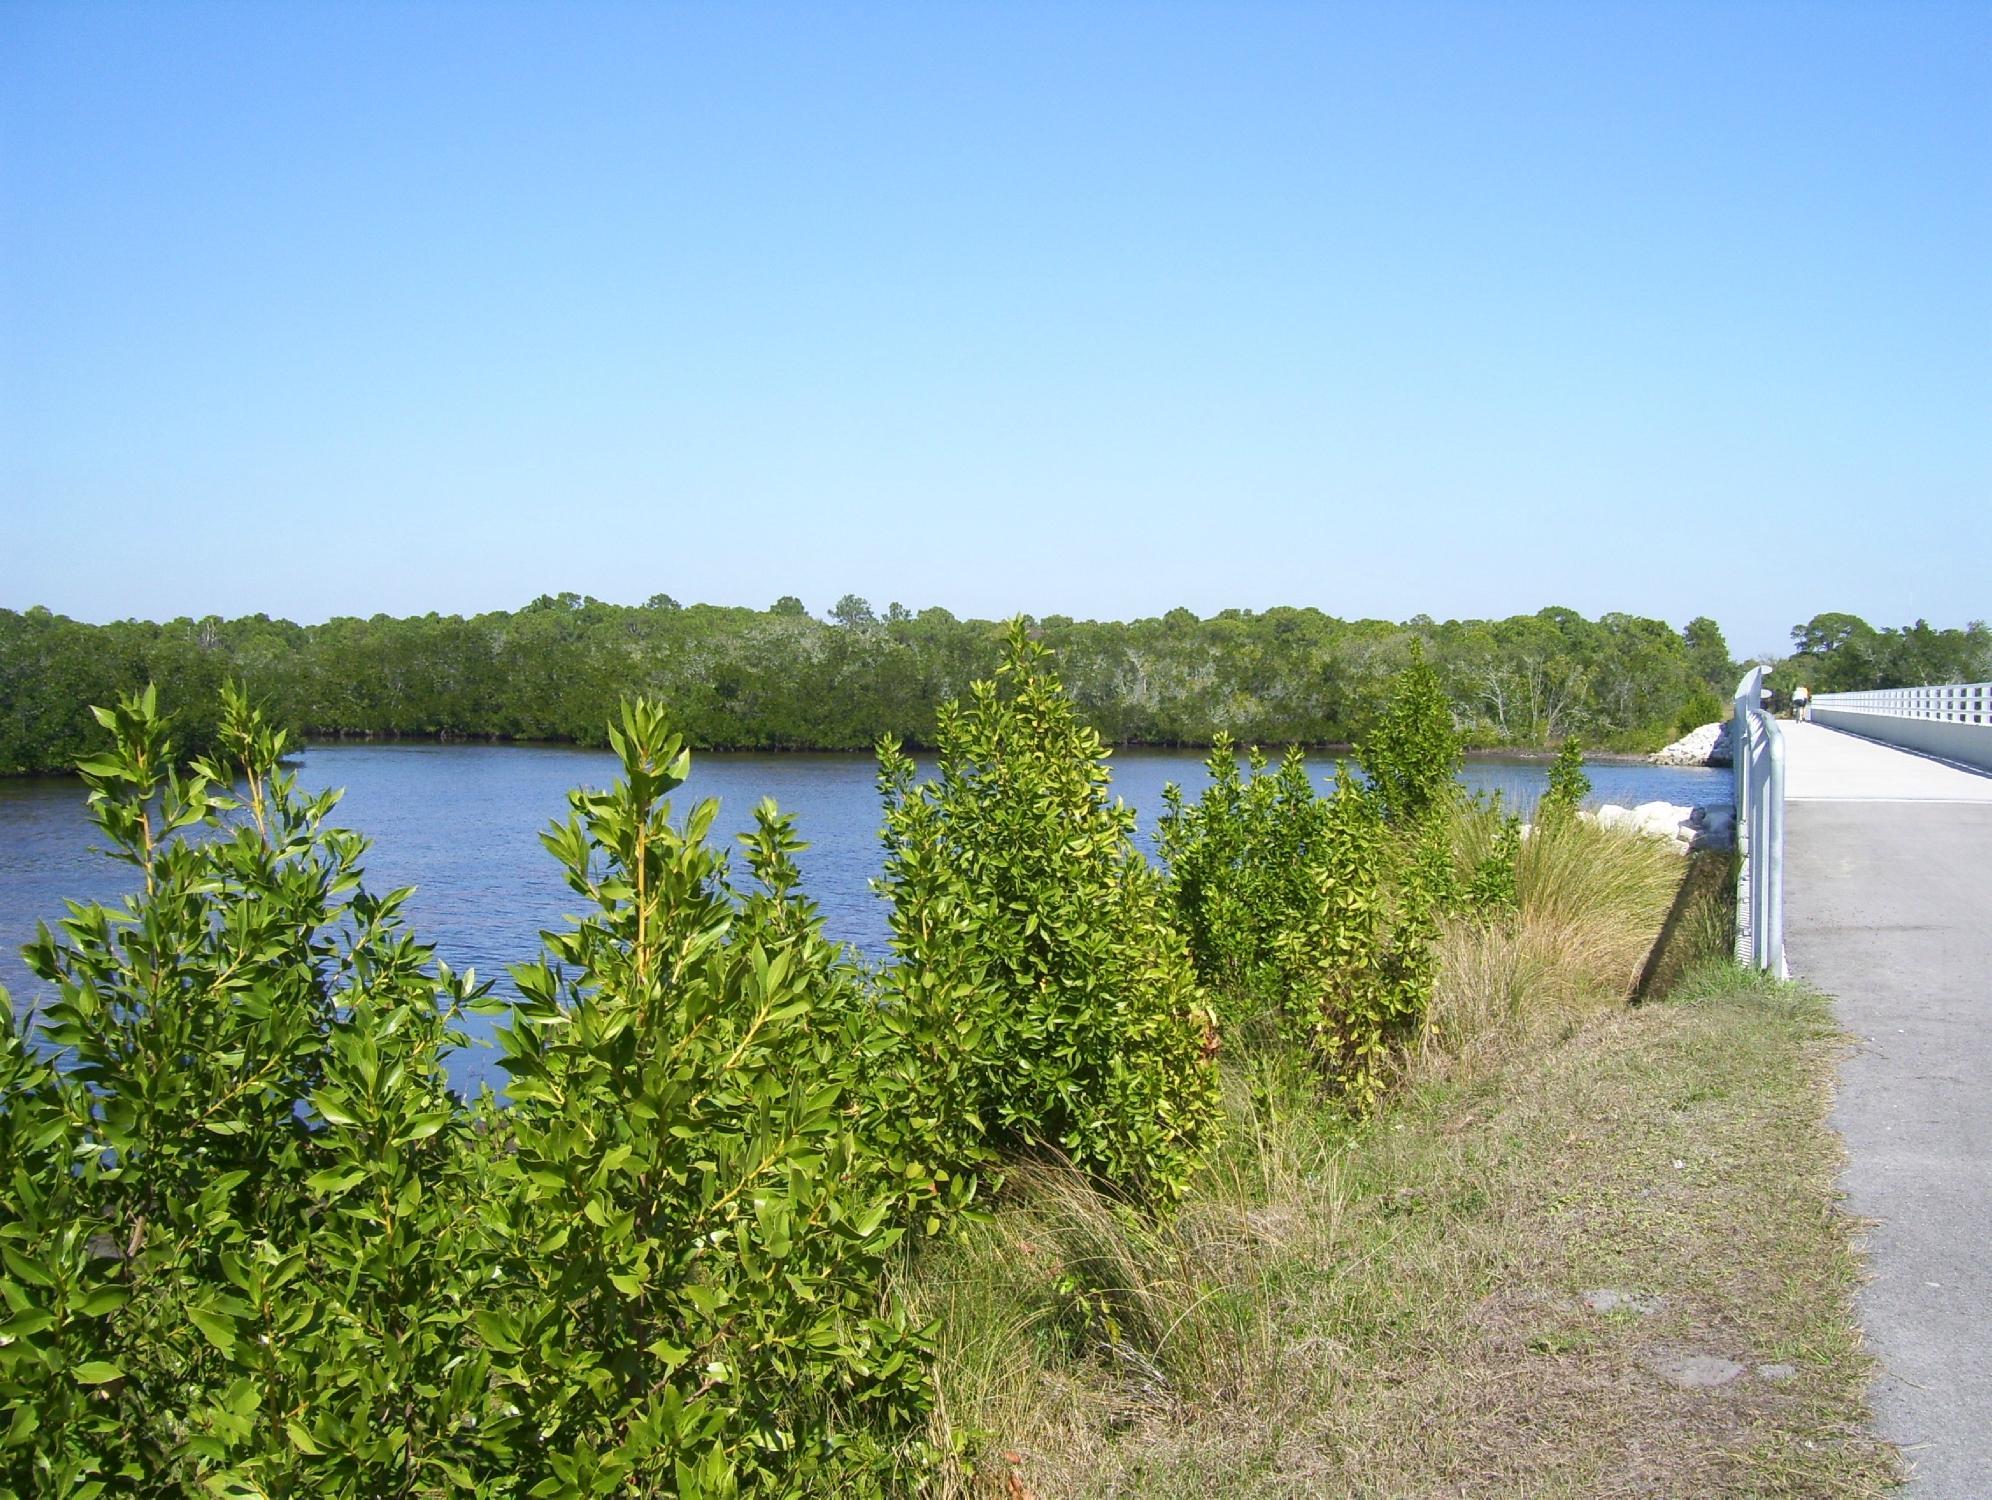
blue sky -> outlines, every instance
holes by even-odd
[[[1604,5],[10,5],[0,11],[0,601],[89,618],[265,611],[294,618],[513,607],[546,590],[764,605],[778,595],[1104,617],[1294,603],[1354,616],[1497,615],[1551,605],[1721,620],[1739,652],[1780,648],[1791,624],[1823,609],[1958,625],[1992,606],[1992,5]]]

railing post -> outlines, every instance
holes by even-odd
[[[1732,760],[1735,786],[1738,865],[1738,920],[1739,932],[1736,946],[1738,960],[1783,977],[1784,743],[1782,732],[1762,706],[1763,667],[1754,667],[1739,683],[1732,705]]]
[[[1788,977],[1784,948],[1785,777],[1785,745],[1782,730],[1770,716],[1764,716],[1768,769],[1764,800],[1766,835],[1763,847],[1765,910],[1763,953],[1760,966],[1779,978]]]

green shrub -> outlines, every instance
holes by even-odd
[[[1171,786],[1159,836],[1173,899],[1202,976],[1233,1024],[1268,1017],[1326,1073],[1350,1109],[1366,1110],[1382,1088],[1391,1055],[1422,1023],[1434,992],[1439,921],[1450,913],[1493,915],[1513,911],[1520,822],[1491,804],[1468,801],[1457,789],[1458,741],[1435,675],[1418,658],[1397,680],[1364,752],[1368,783],[1340,765],[1333,795],[1318,796],[1295,749],[1271,777],[1256,752],[1242,778],[1228,741],[1220,739],[1209,761],[1210,785],[1193,805]]]
[[[931,1189],[925,1200],[906,1203],[908,1219],[924,1216],[925,1231],[934,1233],[996,1183],[1001,1172],[986,1120],[990,1001],[981,970],[948,940],[971,929],[978,920],[978,899],[941,833],[939,804],[912,791],[913,765],[890,744],[880,747],[879,792],[888,807],[883,874],[873,888],[890,899],[891,946],[898,959],[877,974],[859,1033],[868,1036],[860,1082],[868,1142],[897,1182]],[[952,962],[929,961],[946,949]]]
[[[1730,712],[1729,705],[1711,689],[1698,686],[1681,707],[1672,723],[1675,737],[1682,737],[1705,724],[1722,721]]]
[[[1521,819],[1503,812],[1498,794],[1489,802],[1472,801],[1465,804],[1454,822],[1455,840],[1467,849],[1471,872],[1463,888],[1464,909],[1487,915],[1511,913],[1518,907],[1517,873],[1521,852]]]
[[[1211,782],[1194,804],[1185,804],[1179,786],[1167,785],[1158,841],[1178,922],[1188,939],[1200,977],[1216,998],[1228,1026],[1279,1007],[1279,941],[1315,903],[1316,891],[1307,871],[1321,841],[1327,804],[1316,794],[1298,746],[1289,749],[1275,774],[1266,774],[1266,761],[1255,748],[1242,778],[1229,737],[1219,734],[1206,763]]]
[[[473,976],[454,976],[400,926],[401,891],[377,898],[361,884],[362,839],[327,825],[335,796],[303,797],[278,765],[284,742],[233,689],[225,695],[216,756],[183,780],[149,691],[100,714],[114,746],[83,766],[98,827],[144,885],[120,910],[81,905],[28,948],[31,969],[57,991],[34,1033],[0,1025],[0,1398],[0,1490],[18,1494],[483,1495],[885,1493],[927,1470],[928,1343],[882,1288],[901,1222],[959,1196],[879,1107],[906,1066],[904,1036],[795,890],[794,830],[767,804],[746,844],[758,890],[737,892],[706,838],[714,803],[674,827],[663,796],[685,776],[686,758],[654,707],[632,703],[611,733],[625,776],[610,792],[575,794],[573,817],[546,836],[592,913],[516,976],[525,995],[503,1037],[514,1102],[462,1107],[440,1066],[463,1008],[483,1002]]]
[[[787,820],[763,803],[747,854],[762,891],[741,900],[727,882],[724,857],[705,841],[719,804],[705,800],[674,826],[666,795],[685,779],[689,757],[657,706],[636,701],[609,732],[623,777],[610,791],[572,793],[572,815],[543,838],[590,911],[568,932],[545,934],[548,959],[513,971],[523,998],[501,1040],[512,1100],[485,1220],[502,1245],[506,1298],[477,1317],[496,1387],[520,1412],[551,1493],[787,1491],[799,1486],[840,1494],[881,1488],[919,1454],[894,1450],[926,1417],[925,1339],[880,1292],[884,1262],[900,1232],[903,1191],[865,1150],[859,1079],[867,1042],[853,1048],[852,1019],[868,1012],[857,973],[793,894],[795,838]]]
[[[1385,705],[1358,749],[1358,759],[1386,816],[1393,822],[1410,822],[1457,794],[1457,776],[1462,760],[1461,743],[1453,721],[1451,706],[1436,671],[1425,660],[1415,641],[1411,664],[1393,679]]]
[[[218,755],[182,780],[151,690],[97,713],[113,747],[82,765],[95,821],[113,853],[138,871],[144,890],[117,909],[79,905],[25,950],[34,974],[57,989],[32,1042],[9,1019],[0,1057],[0,1248],[9,1321],[0,1348],[0,1389],[13,1416],[0,1452],[0,1474],[14,1493],[440,1493],[507,1439],[467,1311],[484,1275],[468,1203],[467,1128],[445,1091],[440,1063],[457,1010],[476,993],[399,927],[400,891],[377,899],[359,884],[363,839],[325,826],[335,797],[303,798],[277,764],[284,743],[232,688],[224,696]]]
[[[1391,1051],[1416,1026],[1430,998],[1438,905],[1452,889],[1451,854],[1436,823],[1421,832],[1399,880],[1389,830],[1380,818],[1378,803],[1344,767],[1328,803],[1320,857],[1307,868],[1316,893],[1311,909],[1283,937],[1287,1033],[1316,1056],[1350,1109],[1366,1110],[1381,1092]]]
[[[1583,769],[1582,745],[1575,736],[1568,736],[1562,743],[1549,771],[1547,789],[1539,804],[1537,814],[1538,822],[1572,815],[1591,790],[1591,784]]]
[[[916,786],[914,766],[890,741],[881,747],[888,867],[884,888],[893,901],[899,991],[927,985],[974,1007],[972,1044],[979,1117],[992,1143],[1016,1149],[1054,1148],[1080,1168],[1139,1201],[1164,1204],[1180,1196],[1217,1121],[1216,1034],[1185,941],[1170,920],[1163,882],[1133,844],[1134,814],[1107,793],[1108,777],[1100,736],[1080,723],[1045,650],[1014,624],[995,681],[975,683],[967,706],[947,704],[938,715],[939,780]]]

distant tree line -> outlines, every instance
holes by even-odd
[[[1981,620],[1960,629],[1935,629],[1922,619],[1909,626],[1876,628],[1855,615],[1827,612],[1792,630],[1794,654],[1785,660],[1773,677],[1783,693],[1803,684],[1816,693],[1982,681],[1992,677],[1992,633]]]
[[[888,733],[917,748],[933,744],[935,704],[955,698],[996,664],[1002,626],[936,609],[876,609],[848,594],[820,619],[791,595],[764,609],[679,604],[664,594],[630,607],[563,592],[507,613],[335,619],[309,627],[262,616],[87,625],[40,609],[0,610],[0,774],[62,770],[103,742],[89,708],[151,681],[176,714],[179,743],[196,754],[210,745],[221,683],[242,680],[275,722],[305,737],[487,738],[595,743],[620,697],[642,694],[666,703],[689,743],[700,749],[862,749]],[[1099,622],[1052,615],[1029,623],[1059,653],[1067,686],[1086,721],[1112,744],[1204,745],[1221,732],[1242,743],[1342,744],[1360,734],[1416,642],[1438,672],[1465,740],[1472,745],[1542,746],[1575,733],[1597,748],[1648,749],[1720,713],[1736,674],[1719,627],[1702,617],[1678,631],[1663,621],[1613,613],[1592,621],[1562,607],[1496,621],[1345,621],[1307,607]],[[1820,616],[1808,658],[1882,682],[1941,661],[1939,681],[1985,655],[1985,630],[1876,632],[1848,616]]]

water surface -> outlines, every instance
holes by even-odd
[[[540,930],[560,927],[578,905],[537,835],[564,813],[569,788],[608,785],[617,767],[608,752],[569,748],[411,743],[325,746],[307,751],[297,770],[305,789],[344,788],[335,821],[371,837],[367,883],[378,891],[414,885],[406,913],[417,931],[454,966],[503,980],[507,966],[536,956]],[[704,796],[721,801],[714,835],[727,841],[752,826],[752,808],[766,795],[792,814],[809,847],[800,857],[806,891],[823,910],[829,935],[882,958],[887,932],[883,903],[868,888],[880,865],[875,765],[867,756],[716,754],[695,757],[691,779],[673,801],[678,812]],[[19,1005],[32,1000],[38,987],[17,955],[38,921],[61,917],[66,899],[111,902],[136,887],[131,868],[94,853],[82,786],[74,780],[0,779],[0,980]],[[1728,799],[1728,771],[1601,762],[1587,767],[1595,801],[1631,804],[1656,799],[1688,804]],[[1192,799],[1208,781],[1198,751],[1121,751],[1112,758],[1113,788],[1138,813],[1141,842],[1150,850],[1165,783],[1178,781]],[[1547,761],[1476,756],[1461,775],[1465,784],[1527,812],[1546,784]],[[473,1053],[460,1059],[455,1073],[469,1086],[490,1076],[490,1058]],[[1332,782],[1333,764],[1323,760],[1314,770],[1323,787]],[[492,1022],[480,1019],[473,1028],[486,1035]]]

